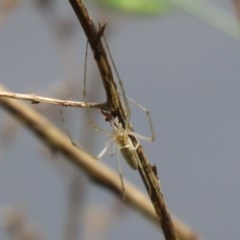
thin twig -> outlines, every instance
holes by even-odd
[[[45,103],[54,105],[58,105],[66,107],[70,107],[87,108],[104,109],[106,104],[104,103],[95,103],[83,102],[67,100],[58,99],[39,96],[35,94],[25,94],[9,92],[4,91],[0,91],[0,97],[3,97],[17,99],[22,100],[29,101],[33,104]]]
[[[30,107],[15,100],[0,97],[0,105],[21,122],[41,140],[51,150],[65,155],[68,160],[81,169],[88,175],[90,179],[114,193],[122,200],[122,188],[118,174],[112,171],[109,167],[98,161],[82,150],[73,146],[68,136],[65,135],[57,129],[46,119]],[[127,181],[125,181],[125,195],[126,197],[124,202],[132,207],[153,222],[159,227],[159,215],[157,215],[148,197]],[[173,216],[172,216],[174,228],[180,240],[198,240],[197,236],[189,227]],[[0,85],[0,91],[7,91],[7,90]]]

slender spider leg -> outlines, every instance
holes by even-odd
[[[60,113],[61,119],[62,120],[64,129],[73,146],[74,146],[84,151],[89,153],[90,154],[87,149],[80,145],[75,142],[72,137],[65,121],[63,115],[63,113],[60,109]]]
[[[142,140],[146,141],[151,142],[155,141],[156,137],[154,130],[152,121],[151,116],[149,110],[142,105],[137,102],[133,99],[129,97],[127,97],[129,100],[137,106],[143,111],[144,111],[147,117],[148,121],[151,134],[151,136],[149,137],[144,136],[140,134],[133,132],[130,131],[130,135],[131,134],[136,137]]]
[[[89,43],[87,39],[85,54],[84,69],[84,75],[83,90],[83,96],[86,101],[86,81],[87,77],[86,79],[87,73],[87,63],[88,49]]]
[[[127,130],[130,120],[131,116],[131,112],[130,109],[126,95],[124,88],[123,83],[121,79],[116,66],[114,62],[113,58],[111,54],[110,49],[107,42],[104,34],[103,33],[103,37],[105,44],[106,47],[111,61],[117,77],[118,79],[119,84],[122,94],[124,102],[126,112],[126,116],[125,127]]]
[[[113,135],[108,131],[98,126],[92,121],[90,119],[89,123],[93,128],[100,132],[102,132],[106,135],[110,137]]]
[[[125,148],[123,147],[118,147],[118,149],[116,149],[117,145],[116,143],[116,139],[115,138],[111,138],[110,140],[105,143],[105,147],[104,148],[99,154],[97,157],[97,159],[102,159],[104,156],[108,151],[112,144],[112,153],[110,154],[114,155],[112,154],[117,151],[117,159],[118,173],[120,180],[122,188],[123,194],[123,199],[125,199],[125,189],[123,177],[123,173],[121,164],[119,152],[120,152],[121,148]],[[99,128],[95,128],[100,131],[103,129]],[[105,130],[104,133],[106,133]],[[109,133],[106,134],[109,135]]]
[[[98,154],[97,158],[98,160],[103,158],[103,157],[107,152],[112,144],[114,143],[114,139],[111,139],[105,143],[105,146],[103,150]]]
[[[113,138],[111,139],[115,142],[113,143],[111,149],[109,146],[110,150],[110,151],[107,152],[109,156],[114,156],[114,153],[115,155],[118,150],[118,146],[115,141],[117,141]]]
[[[60,116],[63,123],[63,125],[64,129],[70,140],[73,146],[79,147],[78,146],[74,140],[73,140],[69,131],[66,123],[64,119],[62,111],[60,109]]]
[[[117,158],[118,172],[121,184],[122,189],[123,199],[125,199],[125,187],[123,178],[123,174],[120,158],[120,156],[119,151],[120,153],[119,149],[117,152]]]
[[[86,89],[87,81],[87,65],[88,49],[89,43],[87,39],[85,54],[84,69],[84,74],[83,91],[83,96],[85,100],[85,101],[87,105],[87,93]],[[88,118],[89,120],[90,118],[89,124],[98,131],[102,132],[109,136],[110,136],[109,132],[104,129],[103,129],[99,127],[92,121],[91,120],[90,115],[89,117],[89,113],[87,110]]]
[[[151,133],[151,136],[149,137],[144,136],[140,134],[130,131],[129,130],[129,134],[135,137],[145,141],[151,142],[155,141],[155,137],[156,138],[154,130],[152,121],[149,110],[142,105],[137,102],[131,98],[126,95],[124,88],[123,83],[121,79],[116,66],[113,60],[113,58],[111,54],[110,49],[106,40],[105,36],[103,34],[103,37],[107,50],[114,69],[118,79],[120,88],[121,89],[121,93],[120,93],[123,97],[124,102],[126,109],[127,116],[126,117],[125,128],[127,129],[128,127],[131,115],[130,106],[129,108],[128,100],[129,100],[139,107],[139,108],[143,110],[147,116],[148,121]]]

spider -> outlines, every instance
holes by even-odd
[[[104,116],[106,121],[110,123],[112,130],[111,132],[108,132],[98,126],[92,122],[90,122],[93,127],[97,130],[105,133],[111,139],[106,142],[103,150],[97,155],[97,159],[102,159],[111,147],[112,145],[113,149],[118,148],[118,167],[120,179],[123,191],[124,193],[124,186],[122,174],[121,165],[119,159],[119,151],[122,155],[126,161],[129,166],[134,170],[138,169],[140,160],[136,151],[140,145],[139,139],[151,142],[155,140],[155,135],[152,122],[149,111],[144,107],[132,99],[126,96],[124,88],[123,83],[119,75],[110,52],[106,39],[103,34],[103,38],[111,61],[117,77],[119,86],[121,91],[120,96],[122,97],[124,108],[126,114],[126,118],[123,123],[119,120],[118,116],[114,116],[112,112],[104,110],[101,110],[101,112]],[[129,99],[132,102],[145,112],[147,116],[151,133],[151,137],[146,137],[139,134],[129,129],[130,118],[131,114],[128,102]],[[84,80],[83,95],[86,98],[86,58],[85,59]],[[87,46],[86,51],[85,58],[87,55]],[[133,143],[133,137],[135,140]]]
[[[135,152],[139,145],[139,141],[135,146],[133,143],[130,137],[131,135],[135,137],[137,136],[133,133],[135,132],[125,130],[121,123],[119,121],[118,117],[113,117],[111,113],[107,111],[101,110],[101,113],[105,116],[105,120],[110,123],[110,124],[112,128],[112,133],[108,134],[111,139],[108,144],[106,144],[105,148],[101,151],[97,158],[100,159],[104,156],[110,146],[115,143],[119,146],[119,150],[120,150],[124,158],[132,169],[135,170],[138,168],[138,161],[136,156],[136,152]]]
[[[138,169],[139,165],[139,158],[136,150],[140,145],[139,139],[151,142],[155,140],[155,136],[150,116],[148,111],[144,107],[137,103],[139,107],[143,108],[146,113],[148,117],[150,128],[152,135],[151,137],[146,137],[134,132],[127,128],[124,128],[118,117],[114,117],[110,111],[101,110],[101,113],[105,116],[105,120],[111,124],[112,130],[110,133],[100,128],[93,123],[91,124],[95,129],[105,133],[110,139],[106,142],[103,150],[98,154],[97,159],[102,159],[111,147],[116,153],[117,148],[117,155],[118,171],[123,192],[123,198],[124,196],[125,190],[121,165],[119,154],[120,151],[123,157],[126,161],[129,166],[134,170]],[[132,138],[134,138],[136,142],[135,144],[132,140]],[[125,125],[128,126],[128,124]]]

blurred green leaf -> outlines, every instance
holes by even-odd
[[[169,2],[165,0],[95,0],[96,3],[104,7],[111,8],[116,10],[129,12],[135,14],[148,15],[152,15],[161,14],[166,12],[172,8],[171,4],[167,3]]]
[[[240,39],[240,30],[238,21],[236,16],[230,13],[206,0],[92,0],[97,4],[102,6],[102,7],[114,9],[119,11],[128,12],[132,14],[145,15],[160,15],[168,13],[172,9],[178,9],[183,11],[199,19],[220,32],[234,40],[239,41]]]

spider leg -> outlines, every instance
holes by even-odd
[[[129,97],[127,97],[128,99],[142,110],[144,111],[147,117],[148,121],[151,134],[151,136],[149,137],[144,136],[140,134],[130,131],[130,134],[136,137],[137,138],[138,138],[145,141],[151,142],[155,141],[155,137],[156,138],[154,130],[152,121],[149,110],[142,105],[137,102],[131,98]]]
[[[123,178],[123,174],[120,158],[120,153],[119,155],[120,150],[119,148],[117,152],[117,156],[118,172],[121,184],[123,197],[123,200],[125,200],[125,187]]]
[[[103,157],[107,152],[112,144],[113,144],[114,140],[115,139],[111,139],[105,143],[105,146],[103,150],[98,154],[97,158],[98,160],[103,158]]]
[[[110,49],[107,42],[104,34],[103,33],[103,38],[105,43],[106,49],[107,47],[108,54],[110,58],[111,62],[115,72],[118,79],[118,82],[122,93],[121,94],[123,97],[124,104],[126,109],[125,108],[126,112],[126,118],[125,125],[128,126],[130,120],[131,114],[130,108],[127,100],[127,96],[125,92],[123,83],[119,74],[116,66],[114,62],[113,58],[111,54]]]

